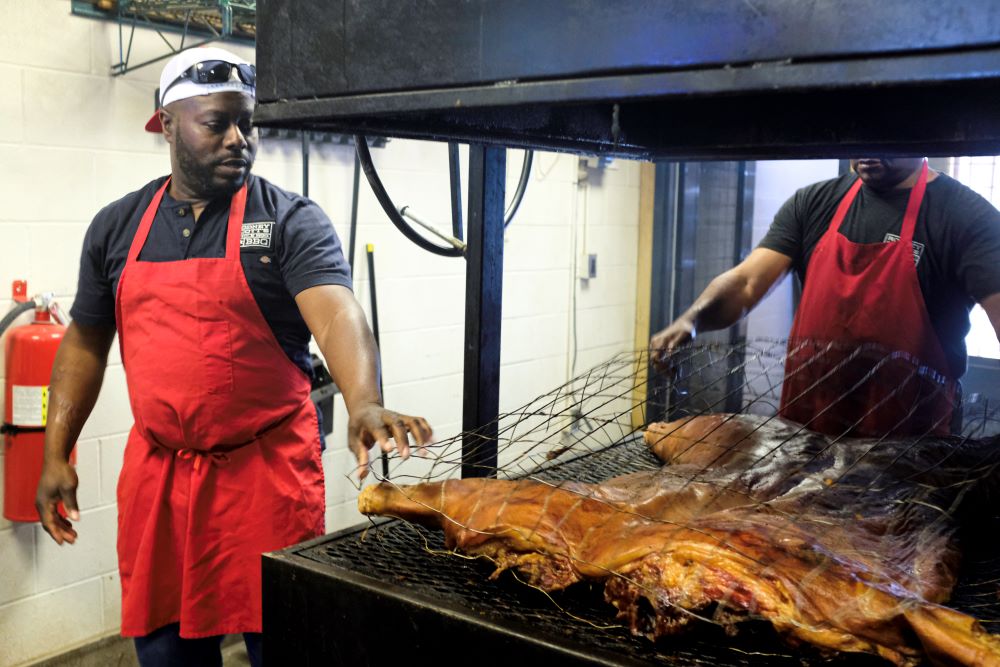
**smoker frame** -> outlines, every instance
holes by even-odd
[[[888,154],[979,154],[1000,151],[1000,7],[989,0],[944,4],[928,0],[892,3],[875,0],[733,0],[694,4],[681,0],[556,0],[552,2],[473,0],[306,0],[258,2],[258,106],[254,121],[264,126],[467,142],[485,147],[473,151],[470,183],[463,430],[490,439],[489,424],[498,411],[498,395],[504,172],[498,146],[529,147],[647,159],[750,159],[760,157],[849,157],[865,150]],[[465,474],[477,474],[478,462],[470,460]]]
[[[802,663],[841,667],[884,664],[874,656],[843,654],[825,659],[809,646],[790,649],[767,623],[744,623],[736,637],[722,637],[722,629],[700,623],[689,633],[656,644],[634,636],[614,621],[614,609],[603,603],[599,584],[578,583],[561,592],[542,593],[517,581],[510,571],[493,581],[489,562],[451,556],[441,531],[419,528],[399,520],[376,520],[371,528],[354,527],[263,557],[265,656],[278,664],[328,664],[332,658],[375,665],[416,656],[423,662],[457,653],[491,665],[526,659],[572,664],[609,665],[653,664],[674,667],[705,667],[712,665],[799,667]],[[632,420],[636,388],[647,382],[639,372],[649,362],[644,353],[623,353],[501,418],[500,439],[505,462],[501,477],[528,477],[557,484],[561,481],[596,483],[627,473],[660,469],[662,464],[650,451]],[[728,403],[734,359],[739,359],[741,412],[772,414],[781,382],[784,343],[764,339],[751,345],[703,344],[686,348],[679,362],[676,386],[667,387],[643,403],[644,416],[669,412],[671,418],[709,413]],[[1000,618],[1000,604],[993,589],[1000,573],[1000,560],[989,538],[1000,524],[1000,514],[987,512],[959,536],[966,554],[949,606],[992,622]],[[989,400],[971,396],[964,406],[963,438],[993,438],[1000,430],[1000,413]],[[457,471],[460,436],[434,446],[440,472]],[[564,417],[580,411],[582,428],[567,448],[564,436]],[[380,641],[373,628],[392,633],[392,641]],[[568,392],[573,398],[567,406],[553,403]],[[872,363],[881,363],[880,350],[870,349]],[[968,506],[993,506],[979,498]]]
[[[499,145],[660,160],[801,157],[851,157],[862,153],[943,155],[1000,153],[1000,6],[988,0],[943,4],[930,0],[891,3],[877,0],[734,0],[695,4],[680,0],[554,0],[549,4],[530,0],[301,0],[295,3],[261,0],[258,4],[258,107],[254,121],[263,126],[474,143],[475,177],[470,179],[463,432],[469,433],[469,450],[491,438],[490,425],[498,413],[504,177]],[[301,559],[294,548],[264,558],[265,622],[270,637],[276,629],[273,605],[282,605],[286,615],[331,613],[330,595],[314,595],[316,569]],[[477,636],[472,655],[485,662],[508,654]],[[347,616],[336,616],[346,636],[373,628]],[[407,649],[393,638],[378,643],[405,660]],[[389,626],[375,626],[390,636],[408,621],[403,613]],[[432,621],[442,626],[456,620],[448,609]],[[464,474],[476,474],[480,461],[469,460]]]
[[[449,563],[439,563],[443,537],[440,532],[415,528],[399,520],[374,519],[372,524],[353,527],[263,556],[264,655],[268,664],[295,665],[428,663],[433,657],[447,665],[473,656],[477,664],[500,667],[518,663],[626,667],[652,664],[675,667],[709,667],[713,665],[799,667],[805,654],[827,667],[880,667],[884,662],[873,656],[850,653],[824,660],[807,647],[795,651],[785,647],[767,624],[745,627],[735,639],[689,633],[665,647],[631,635],[625,628],[598,630],[566,612],[580,614],[590,622],[613,623],[610,606],[597,609],[594,591],[574,587],[548,600],[507,573],[495,581],[487,581],[488,564],[449,557]],[[618,473],[659,466],[640,439],[631,436],[614,446],[553,467],[542,477],[596,480]],[[406,539],[416,530],[420,537]]]
[[[448,664],[447,656],[475,656],[477,665],[509,665],[516,661],[556,660],[559,665],[644,665],[643,661],[630,660],[599,649],[583,652],[578,644],[559,636],[541,636],[533,626],[508,619],[483,617],[466,608],[441,604],[440,600],[338,566],[318,563],[302,554],[305,550],[342,539],[355,539],[367,526],[346,529],[263,557],[265,649],[268,663],[287,665],[370,664],[406,664],[418,656],[441,656],[442,664]],[[336,633],[320,636],[310,632],[306,642],[298,618],[327,619],[336,626]],[[379,640],[370,633],[375,627],[390,638]]]
[[[849,157],[861,150],[948,155],[992,152],[1000,145],[1000,105],[994,92],[1000,79],[1000,9],[988,0],[968,0],[958,3],[797,0],[731,0],[691,4],[680,0],[556,0],[544,4],[525,0],[440,0],[434,3],[392,0],[307,0],[293,4],[261,1],[258,8],[259,124],[605,154],[644,159],[751,159],[761,157]]]

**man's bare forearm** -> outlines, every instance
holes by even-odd
[[[73,323],[69,327],[56,355],[50,386],[48,417],[45,438],[45,459],[65,462],[95,404],[102,385],[108,354],[115,332],[113,327],[84,326]]]
[[[379,387],[379,363],[378,350],[362,309],[350,291],[342,286],[319,286],[303,291],[296,296],[296,302],[328,365],[332,377],[342,394],[348,411],[352,413],[355,408],[367,404],[382,404]]]
[[[366,403],[382,404],[379,388],[379,358],[373,335],[368,327],[363,311],[359,308],[344,308],[332,319],[330,326],[317,337],[317,343],[328,364],[332,378],[341,392],[349,413],[356,406]]]
[[[979,301],[979,305],[983,308],[993,326],[996,337],[1000,342],[1000,292],[986,297]]]
[[[739,265],[715,278],[706,288],[687,311],[665,328],[651,337],[650,346],[653,362],[661,366],[669,353],[694,339],[699,332],[726,328],[732,325],[750,311],[791,267],[792,261],[789,256],[764,248],[757,248]]]
[[[716,277],[705,289],[688,310],[683,313],[681,318],[689,322],[695,332],[709,331],[727,328],[735,323],[745,315],[754,304],[748,303],[746,278],[732,272],[726,272]]]
[[[423,418],[394,412],[383,407],[379,383],[380,371],[377,348],[363,311],[350,290],[339,285],[322,285],[307,289],[296,295],[295,300],[310,331],[315,338],[329,366],[331,375],[341,391],[349,414],[348,446],[357,458],[359,479],[367,475],[369,463],[369,449],[376,444],[386,453],[396,450],[404,460],[409,456],[409,439],[412,434],[417,446],[422,447],[432,439],[433,431]]]
[[[680,318],[692,329],[691,333],[728,328],[749,313],[791,268],[792,261],[790,257],[769,249],[757,248],[740,264],[716,277]]]

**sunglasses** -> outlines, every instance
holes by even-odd
[[[246,64],[235,64],[220,60],[207,60],[193,65],[178,76],[175,80],[171,82],[161,94],[160,99],[164,99],[168,91],[175,85],[185,80],[190,80],[198,84],[219,83],[225,83],[230,79],[235,68],[239,79],[246,85],[255,86],[256,76],[256,69],[254,65]]]

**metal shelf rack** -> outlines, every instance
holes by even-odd
[[[114,21],[118,24],[119,42],[119,59],[111,68],[112,76],[124,75],[130,71],[164,60],[183,50],[218,41],[226,40],[253,45],[256,37],[256,0],[72,0],[72,13],[81,16]],[[153,29],[160,37],[168,50],[163,55],[134,64],[131,60],[133,39],[137,28]],[[169,40],[167,34],[180,35],[180,41],[176,45]]]

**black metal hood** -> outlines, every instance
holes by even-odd
[[[532,147],[643,158],[851,157],[861,154],[1000,154],[1000,1],[880,0],[455,0],[259,0],[258,5],[258,121],[261,125]]]

